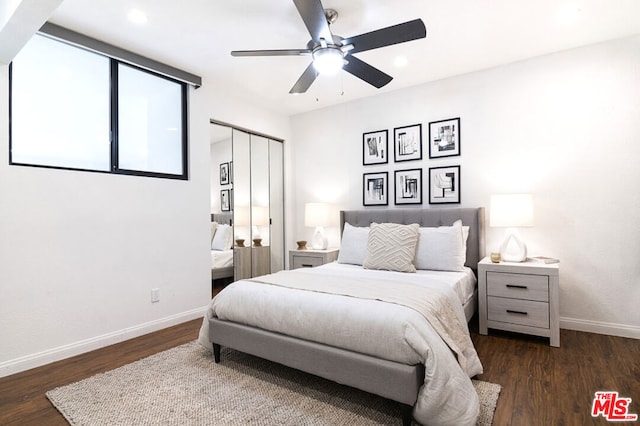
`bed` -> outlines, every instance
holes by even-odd
[[[211,273],[212,281],[234,277],[233,254],[233,238],[232,217],[232,213],[219,213],[215,214],[211,214]]]
[[[231,284],[214,299],[204,318],[199,337],[200,343],[213,348],[215,362],[222,362],[220,348],[224,346],[267,359],[402,403],[403,424],[410,425],[413,418],[424,424],[476,424],[480,403],[469,378],[483,371],[468,334],[467,322],[474,312],[477,300],[475,267],[484,254],[484,208],[435,208],[422,209],[353,210],[341,212],[342,245],[339,262],[303,270],[285,271]],[[361,237],[369,225],[372,235],[388,223],[408,225],[413,237],[416,227],[421,228],[415,255],[423,246],[422,231],[452,233],[463,227],[467,242],[462,254],[464,266],[458,271],[435,271],[423,269],[410,273],[365,268],[349,257],[356,253],[353,235],[355,229]],[[434,304],[437,299],[445,308],[436,307],[434,312],[442,312],[442,319],[429,314],[429,323],[415,304]],[[349,280],[348,290],[334,288],[342,280]],[[364,263],[369,262],[373,249],[369,245]],[[404,297],[405,289],[411,289],[408,297]],[[394,298],[404,296],[400,304]],[[371,292],[382,292],[371,297]],[[463,292],[456,285],[467,289]]]

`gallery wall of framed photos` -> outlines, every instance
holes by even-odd
[[[423,204],[423,193],[429,204],[461,204],[461,193],[460,164],[450,164],[457,162],[452,159],[461,155],[461,136],[460,117],[431,121],[426,125],[428,138],[424,147],[423,134],[423,127],[421,123],[395,127],[392,132],[386,129],[367,132],[363,133],[362,141],[363,163],[363,206],[387,206],[392,198],[395,205],[416,205]],[[393,151],[393,162],[397,166],[391,166],[389,149]],[[423,150],[428,153],[428,159],[423,159]],[[428,180],[423,186],[423,179]]]

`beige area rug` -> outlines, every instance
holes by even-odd
[[[194,341],[96,376],[47,392],[47,397],[72,425],[343,425],[401,425],[401,413],[399,404],[376,396],[223,347],[221,364],[214,364],[211,352]],[[490,425],[501,387],[492,383],[473,381],[481,401],[480,425]]]

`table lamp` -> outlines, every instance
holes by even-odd
[[[305,203],[305,226],[315,227],[314,235],[313,235],[311,247],[314,249],[326,249],[328,245],[328,241],[323,227],[330,225],[330,205],[323,203]]]
[[[251,212],[252,230],[252,239],[256,248],[262,245],[261,243],[263,238],[260,232],[259,227],[263,227],[268,226],[270,221],[269,216],[269,210],[267,207],[259,206],[252,206]]]
[[[533,203],[531,194],[500,194],[491,196],[490,205],[490,227],[507,227],[505,237],[499,249],[502,260],[508,262],[522,262],[526,260],[527,256],[527,250],[526,245],[522,240],[517,232],[516,228],[521,227],[533,227]]]

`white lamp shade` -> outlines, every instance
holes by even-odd
[[[259,206],[252,206],[252,225],[263,226],[269,225],[269,211],[267,207]]]
[[[245,226],[249,226],[250,222],[250,210],[248,206],[236,206],[234,209],[234,222],[235,226],[239,226],[240,227]]]
[[[490,227],[531,227],[534,225],[533,200],[531,194],[500,194],[498,195],[492,195],[490,201]]]
[[[330,218],[331,214],[329,205],[324,203],[305,203],[305,226],[313,227],[318,226],[330,226]]]

